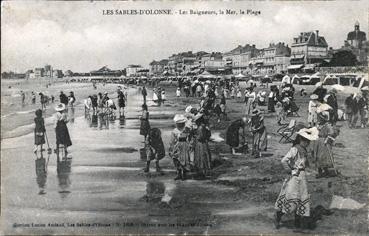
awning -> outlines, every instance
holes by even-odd
[[[288,70],[293,69],[301,69],[303,66],[303,64],[298,64],[300,65],[291,65],[287,67]]]
[[[305,70],[313,70],[315,67],[315,65],[313,64],[306,64],[304,67]]]
[[[303,54],[299,55],[295,55],[292,57],[290,58],[293,59],[302,59],[306,56]]]

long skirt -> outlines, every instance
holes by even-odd
[[[141,120],[140,131],[140,135],[147,136],[150,130],[150,124],[148,120],[147,119],[143,119]]]
[[[252,111],[254,107],[254,102],[256,102],[252,100],[254,99],[248,99],[247,103],[246,104],[246,110],[245,114],[248,115],[249,115],[251,111]]]
[[[56,143],[57,145],[61,144],[67,147],[71,146],[72,144],[69,133],[66,123],[63,121],[58,121],[57,124],[55,131],[56,129]]]
[[[269,98],[268,101],[268,111],[273,112],[275,112],[275,103],[274,98]]]
[[[45,143],[45,137],[44,133],[36,132],[34,132],[34,137],[35,143],[33,144],[38,145],[46,144]]]
[[[315,126],[317,123],[317,112],[311,111],[313,112],[309,112],[308,115],[308,122],[310,126]]]
[[[333,165],[330,156],[332,153],[332,148],[330,144],[324,144],[325,138],[319,138],[318,140],[310,142],[312,146],[314,158],[316,162],[316,167],[319,168],[333,168]]]
[[[226,145],[227,143],[230,147],[235,148],[239,146],[239,127],[229,127],[226,132]]]
[[[190,144],[187,142],[179,142],[174,146],[172,158],[177,169],[182,169],[188,171],[190,171]]]
[[[304,171],[300,171],[299,176],[292,176],[285,180],[283,184],[279,195],[275,204],[275,209],[282,212],[286,214],[294,213],[300,216],[310,216],[310,195],[308,194],[307,183]]]
[[[203,142],[196,141],[194,151],[194,164],[195,168],[199,171],[206,172],[206,171],[211,169],[211,155],[208,144],[207,142],[201,143]]]
[[[256,151],[260,151],[261,150],[266,151],[267,149],[267,136],[266,127],[258,132],[254,133],[253,140],[253,146]]]

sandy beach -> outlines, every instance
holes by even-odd
[[[148,175],[142,171],[145,162],[141,160],[139,150],[143,145],[143,137],[139,135],[139,119],[142,97],[136,85],[128,87],[128,103],[125,120],[116,120],[103,126],[93,124],[90,118],[84,116],[83,100],[90,94],[107,91],[111,97],[116,96],[117,84],[98,84],[97,90],[93,90],[92,85],[87,83],[54,83],[47,89],[43,83],[36,86],[27,82],[14,82],[2,81],[1,122],[2,192],[2,233],[31,234],[37,233],[48,234],[125,233],[206,234],[284,234],[299,233],[318,234],[333,233],[357,235],[367,233],[367,206],[356,209],[331,209],[331,215],[324,215],[318,220],[314,229],[296,231],[293,226],[293,218],[287,219],[285,227],[275,230],[273,223],[274,204],[285,176],[280,160],[292,145],[278,143],[276,115],[265,112],[265,121],[268,133],[269,148],[257,160],[248,155],[234,156],[229,154],[229,148],[224,141],[210,143],[214,164],[211,177],[205,180],[190,179],[185,181],[174,181],[175,170],[169,155],[162,160],[163,175],[156,174],[153,168]],[[328,210],[335,196],[368,204],[367,129],[349,129],[343,120],[338,125],[341,131],[333,151],[337,168],[342,175],[336,177],[316,179],[314,168],[307,171],[308,185],[313,209],[320,205]],[[73,144],[70,150],[72,158],[64,162],[57,162],[55,154],[45,157],[48,161],[48,174],[41,179],[36,175],[33,148],[33,121],[35,109],[40,108],[38,96],[35,105],[30,104],[30,91],[45,92],[55,96],[57,103],[61,89],[67,93],[73,89],[77,100],[74,122],[68,124]],[[176,113],[182,113],[188,104],[198,105],[198,98],[175,98],[175,86],[165,86],[168,101],[159,107],[148,101],[151,126],[160,128],[166,150],[168,146],[170,133],[174,127],[173,118]],[[217,133],[224,138],[225,130],[232,120],[243,117],[244,105],[241,101],[227,99],[228,120],[218,123],[212,118],[210,127],[213,134]],[[292,119],[306,123],[308,96],[300,96],[297,92],[295,96],[300,116]],[[55,104],[49,104],[46,113],[46,128],[51,146],[55,147],[55,135],[52,125],[53,108]],[[22,107],[18,94],[21,89],[27,93],[26,105]],[[45,194],[38,195],[41,181],[44,185]],[[342,105],[345,94],[339,94],[339,104]],[[308,95],[315,87],[305,86]],[[149,101],[152,97],[152,88],[148,87]],[[296,85],[296,92],[301,88]]]

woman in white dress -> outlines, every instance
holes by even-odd
[[[316,128],[307,129],[303,128],[296,133],[296,137],[293,143],[293,147],[289,151],[282,159],[281,162],[288,175],[283,184],[279,195],[275,203],[275,208],[277,211],[275,214],[275,226],[278,230],[280,226],[281,219],[284,214],[295,214],[295,227],[301,227],[305,219],[310,216],[310,196],[308,192],[305,170],[307,163],[307,159],[308,155],[307,148],[311,140],[317,140],[318,136],[318,132]]]
[[[320,104],[318,100],[318,95],[316,94],[312,94],[310,97],[311,100],[309,101],[308,110],[308,122],[310,127],[312,127],[316,126],[318,121],[317,108],[319,105]]]
[[[156,89],[153,89],[153,100],[152,98],[153,102],[157,103],[155,102],[158,102],[158,97],[156,91]]]

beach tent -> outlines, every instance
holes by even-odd
[[[214,78],[216,77],[212,74],[206,71],[205,71],[199,75],[197,76],[200,78],[207,79]]]
[[[246,76],[241,73],[240,73],[236,75],[235,74],[235,78],[246,78]]]
[[[338,78],[336,78],[338,77],[334,75],[330,75],[330,74],[326,76],[323,81],[323,85],[331,85],[338,84],[339,82]]]
[[[297,84],[299,82],[300,78],[299,76],[295,74],[292,78],[290,82],[292,84]]]

